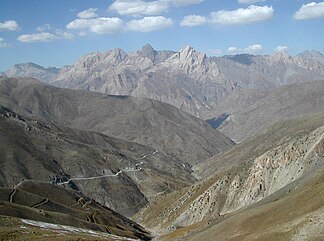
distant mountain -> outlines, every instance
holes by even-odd
[[[247,54],[208,58],[205,53],[198,52],[188,45],[178,52],[168,51],[156,51],[148,43],[139,51],[127,53],[120,49],[109,50],[101,53],[97,52],[86,55],[76,62],[73,66],[69,66],[59,70],[55,70],[26,65],[17,65],[4,73],[9,77],[33,77],[47,83],[66,88],[81,89],[116,95],[129,95],[139,97],[147,97],[168,103],[194,115],[205,118],[218,109],[221,101],[236,91],[244,89],[255,89],[259,91],[266,91],[287,84],[324,79],[324,71],[323,56],[320,52],[311,51],[305,52],[295,57],[288,56],[285,52],[278,52],[271,56],[256,56]]]
[[[302,59],[300,60],[305,59],[311,61],[317,61],[321,63],[322,64],[324,64],[324,55],[321,53],[317,51],[313,50],[311,51],[305,51],[296,56],[297,59]]]
[[[257,133],[263,129],[278,121],[305,116],[308,116],[317,113],[324,112],[324,80],[320,81],[309,82],[286,85],[265,93],[263,97],[258,92],[258,101],[252,101],[243,108],[243,104],[248,102],[245,100],[246,93],[239,93],[240,98],[239,101],[233,101],[232,97],[223,102],[223,106],[222,111],[227,110],[228,114],[226,119],[220,125],[218,129],[223,133],[230,137],[236,142],[240,142]],[[248,97],[253,98],[253,93],[249,93]],[[235,105],[236,102],[240,103],[240,105]]]
[[[37,79],[45,83],[51,82],[52,79],[56,78],[60,72],[60,69],[54,67],[46,68],[43,67],[39,65],[29,62],[28,63],[16,64],[13,68],[9,70],[4,73],[5,76],[26,77],[29,77]]]
[[[278,52],[270,56],[257,56],[245,54],[232,56],[217,57],[212,58],[223,73],[230,79],[236,81],[237,85],[243,88],[264,90],[271,89],[284,85],[301,82],[317,80],[323,80],[324,72],[324,67],[323,63],[319,62],[317,58],[309,58],[302,54],[292,57],[284,52]],[[324,57],[321,53],[316,53],[320,56]]]

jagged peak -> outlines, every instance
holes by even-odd
[[[142,47],[142,51],[154,51],[154,48],[148,43],[146,44]]]
[[[150,44],[147,44],[143,46],[141,51],[140,51],[142,56],[143,56],[150,59],[153,63],[154,62],[155,56],[155,52],[156,52]]]
[[[324,56],[321,52],[314,50],[306,50],[296,56],[309,58],[316,57],[324,57]]]
[[[283,61],[287,61],[291,58],[286,51],[278,51],[276,52],[271,56],[271,60],[276,61],[282,60]]]
[[[186,45],[181,49],[179,53],[180,55],[180,59],[185,60],[191,59],[194,58],[198,58],[202,61],[206,58],[206,54],[205,53],[196,51],[192,46],[188,45]]]

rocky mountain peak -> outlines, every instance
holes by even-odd
[[[324,55],[321,53],[317,51],[313,50],[308,50],[306,51],[305,51],[301,53],[296,56],[297,58],[301,58],[310,60],[314,60],[320,62],[322,64],[324,64]]]
[[[115,63],[119,63],[126,59],[128,55],[127,54],[127,53],[122,50],[123,49],[117,48],[115,49],[114,49],[108,52],[107,57],[106,55],[106,59],[108,57],[111,62]]]
[[[279,51],[275,53],[271,56],[271,60],[274,61],[279,61],[288,62],[292,59],[291,58],[287,53],[286,51]]]
[[[150,59],[153,63],[155,58],[156,52],[150,44],[145,44],[147,45],[143,46],[141,52],[142,56],[143,56]]]
[[[185,64],[192,65],[203,65],[205,61],[207,58],[206,54],[201,52],[196,51],[194,48],[188,45],[187,45],[180,50],[179,55],[180,62]]]

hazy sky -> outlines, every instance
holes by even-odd
[[[324,2],[318,1],[286,0],[153,0],[116,0],[112,1],[90,0],[0,0],[0,71],[6,70],[16,63],[32,62],[45,66],[55,66],[60,67],[66,64],[72,64],[83,55],[89,52],[105,50],[115,48],[122,48],[127,51],[136,51],[148,42],[157,50],[167,49],[178,50],[185,45],[189,45],[210,55],[218,55],[242,53],[261,54],[271,54],[277,50],[286,51],[293,55],[308,49],[324,52]]]

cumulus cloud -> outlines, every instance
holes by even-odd
[[[55,32],[55,33],[59,40],[60,39],[65,39],[70,40],[74,39],[74,35],[72,33],[66,32],[60,29],[56,29]]]
[[[6,20],[8,21],[0,22],[0,31],[16,31],[20,28],[19,27],[18,23],[14,20]]]
[[[303,4],[299,10],[294,14],[294,18],[298,20],[308,19],[315,18],[319,18],[324,17],[324,2],[314,3],[316,2],[310,2],[312,3],[304,4]]]
[[[123,21],[119,18],[115,17],[111,18],[107,17],[99,17],[101,18],[85,19],[76,19],[66,25],[67,30],[68,29],[81,30],[87,30],[94,33],[101,34],[108,34],[122,31],[124,29],[124,25]]]
[[[197,15],[187,15],[189,16],[185,16],[180,23],[181,26],[190,27],[202,25],[206,23],[207,22],[207,18],[203,16]]]
[[[141,19],[137,20],[133,20],[129,21],[127,25],[127,29],[131,31],[148,32],[166,28],[171,26],[172,24],[173,26],[173,21],[172,19],[161,16],[152,16],[150,17],[145,17]]]
[[[26,34],[20,35],[17,39],[22,42],[28,43],[43,42],[48,42],[46,43],[52,42],[56,40],[63,39],[73,39],[73,35],[70,33],[65,32],[61,30],[56,30],[55,33],[44,32],[31,34]]]
[[[114,3],[109,6],[109,10],[113,10],[117,12],[121,15],[156,15],[161,13],[165,11],[169,8],[169,3],[166,1],[156,1],[148,2],[141,0],[116,0]]]
[[[258,44],[253,44],[255,45],[251,45],[245,48],[232,47],[228,48],[227,52],[230,54],[258,54],[262,53],[263,49],[263,47],[262,46]]]
[[[204,2],[204,0],[163,0],[168,2],[172,5],[176,7],[181,7],[190,5],[197,4]]]
[[[181,7],[200,3],[204,1],[205,0],[158,0],[154,1],[134,0],[117,0],[109,6],[109,10],[115,11],[122,15],[140,16],[143,15],[158,15],[166,11],[170,8],[174,6],[175,7]]]
[[[270,6],[259,6],[251,5],[246,8],[240,8],[236,10],[232,11],[227,11],[223,10],[211,13],[211,17],[210,22],[216,24],[225,24],[229,25],[236,24],[247,24],[266,20],[272,18],[274,11],[274,9]]]
[[[97,8],[89,8],[85,10],[78,13],[77,16],[78,18],[85,19],[94,18],[98,17],[97,13],[95,12],[97,12]]]
[[[275,48],[275,52],[284,52],[288,51],[289,48],[286,46],[282,46],[280,45]]]
[[[37,32],[43,32],[51,30],[51,25],[49,24],[45,24],[38,26],[36,29]]]
[[[266,0],[239,0],[237,1],[241,4],[253,4],[261,2],[266,2]]]
[[[3,48],[11,46],[9,45],[11,44],[6,43],[4,39],[2,38],[0,38],[0,48]]]
[[[45,32],[41,32],[43,33],[30,34],[26,34],[20,35],[17,39],[22,42],[26,42],[30,43],[37,42],[51,42],[58,39],[59,38],[55,35],[51,33]]]

